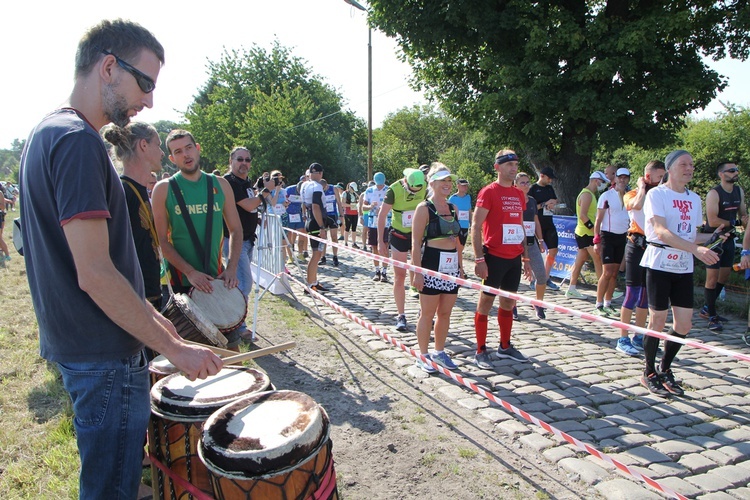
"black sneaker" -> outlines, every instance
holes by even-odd
[[[309,255],[308,251],[304,251],[303,253],[303,257],[306,259],[310,258],[309,257]]]
[[[541,320],[547,319],[546,318],[546,316],[544,308],[540,306],[534,306],[536,313],[536,317]]]
[[[383,283],[389,283],[388,278],[385,272],[382,272],[380,281]]]
[[[317,284],[315,285],[309,285],[309,289],[313,291],[322,294],[326,293],[329,290],[319,285],[321,284]],[[308,290],[308,289],[304,289],[304,294],[308,295],[310,294]]]
[[[657,368],[657,372],[661,380],[662,386],[668,391],[673,394],[680,396],[684,395],[684,389],[680,386],[678,381],[675,378],[673,373],[671,369],[666,370],[665,372],[660,372]]]
[[[355,243],[353,243],[352,246],[352,248],[359,249],[360,247]]]
[[[517,306],[514,306],[512,310],[512,316],[514,321],[518,321],[519,320],[518,309],[517,311]]]
[[[640,381],[642,385],[648,389],[650,393],[660,397],[666,398],[669,394],[669,391],[664,387],[658,374],[652,373],[650,376],[642,375]]]
[[[319,264],[319,265],[323,265],[327,263],[326,257],[324,256],[320,259]]]
[[[339,265],[339,261],[337,256],[335,255],[334,254],[332,262],[334,266],[338,267]]]
[[[378,268],[375,272],[375,274],[372,279],[372,280],[377,282],[381,281],[381,273],[379,269]]]

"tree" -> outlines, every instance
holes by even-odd
[[[312,161],[324,164],[327,179],[333,182],[362,177],[365,168],[364,149],[366,141],[360,130],[365,128],[364,122],[343,108],[342,98],[335,90],[311,73],[302,59],[292,56],[291,52],[276,41],[269,52],[255,45],[249,50],[227,50],[219,61],[209,63],[209,81],[195,98],[185,116],[189,121],[187,127],[202,145],[202,169],[226,168],[229,153],[234,146],[241,145],[250,149],[254,158],[250,174],[254,177],[265,171],[280,169],[292,179],[302,174]]]
[[[750,9],[745,0],[625,1],[547,0],[543,1],[513,0],[496,1],[480,0],[371,0],[371,22],[388,35],[395,37],[415,72],[416,80],[453,115],[524,154],[536,167],[553,166],[561,180],[555,185],[564,201],[570,203],[589,175],[593,153],[600,147],[610,150],[631,143],[646,147],[659,147],[670,141],[690,111],[705,107],[727,83],[704,63],[701,56],[747,58]]]

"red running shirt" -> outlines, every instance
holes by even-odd
[[[526,207],[525,196],[517,187],[503,187],[496,181],[481,190],[478,195],[476,206],[488,210],[482,229],[483,243],[491,255],[502,258],[509,259],[515,258],[523,253],[526,238],[523,226],[523,212]]]

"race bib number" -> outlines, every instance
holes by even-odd
[[[301,196],[297,195],[288,195],[288,200],[293,203],[300,203],[301,201]]]
[[[692,259],[692,255],[687,252],[678,250],[662,249],[662,250],[657,258],[656,265],[657,269],[668,272],[681,273],[688,272],[690,260]]]
[[[281,215],[285,213],[285,208],[283,204],[278,204],[274,206],[274,213],[277,215]]]
[[[301,222],[301,214],[289,214],[289,221],[293,223],[297,223]]]
[[[503,244],[520,244],[524,242],[526,236],[524,230],[524,226],[517,224],[503,224]]]
[[[411,211],[406,211],[402,213],[402,225],[405,229],[406,228],[412,227],[413,216],[414,216],[415,211],[413,210]]]
[[[524,227],[525,234],[527,237],[531,237],[535,236],[535,221],[524,221],[523,225]]]
[[[440,258],[439,262],[438,271],[445,274],[454,274],[458,272],[459,266],[458,257],[457,252],[440,252]]]
[[[332,213],[334,210],[334,203],[330,202],[329,202],[325,204],[325,208],[327,213]]]
[[[469,217],[470,211],[464,210],[459,210],[458,213],[458,220],[461,221],[468,221]]]
[[[554,216],[554,212],[550,210],[545,206],[543,209],[543,215],[546,216]]]

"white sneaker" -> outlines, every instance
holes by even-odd
[[[568,298],[585,299],[588,298],[576,289],[570,289],[570,288],[566,291],[565,296]]]

